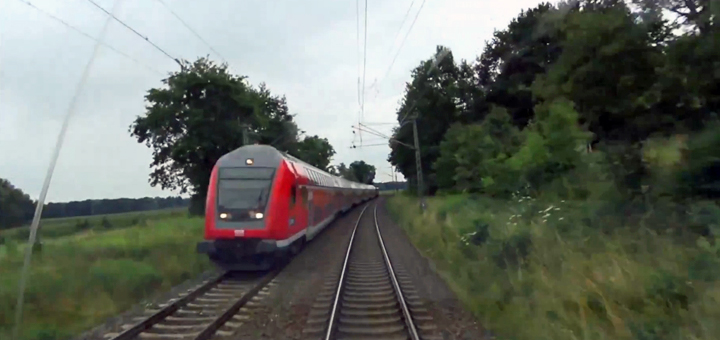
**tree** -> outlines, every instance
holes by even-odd
[[[394,130],[393,139],[399,142],[389,144],[392,150],[387,160],[398,169],[408,180],[415,181],[416,176],[415,151],[406,145],[414,145],[413,132],[411,121],[413,117],[417,116],[418,137],[421,151],[423,173],[427,177],[425,181],[431,194],[437,189],[434,173],[431,164],[435,162],[440,153],[438,145],[451,124],[460,120],[467,107],[468,99],[461,96],[466,95],[463,74],[456,64],[451,52],[442,46],[438,46],[434,57],[424,61],[412,71],[412,82],[406,85],[405,95],[397,113],[397,120],[401,125]],[[433,69],[432,66],[438,55],[448,53]]]
[[[376,168],[372,165],[368,164],[363,161],[355,161],[350,164],[348,168],[350,172],[354,175],[358,182],[366,184],[372,184],[374,180],[376,173]]]
[[[642,25],[623,2],[611,2],[598,8],[592,7],[568,13],[563,19],[560,28],[563,37],[561,54],[556,62],[533,84],[534,94],[543,100],[550,101],[559,98],[567,98],[575,104],[582,123],[587,125],[589,130],[595,134],[596,140],[634,143],[644,139],[656,131],[672,129],[676,121],[668,113],[653,110],[658,98],[653,88],[658,80],[657,70],[662,67],[664,58],[662,47],[654,44],[654,34],[650,31],[656,27]]]
[[[34,211],[35,203],[30,197],[21,190],[13,186],[8,180],[0,178],[0,229],[5,229],[18,227],[26,223],[32,219]]]
[[[477,86],[483,89],[488,103],[506,108],[509,112],[514,124],[522,129],[534,115],[533,109],[537,102],[533,97],[530,87],[534,81],[537,75],[543,74],[558,58],[562,50],[557,25],[558,11],[550,3],[543,3],[534,8],[521,12],[519,16],[512,21],[506,29],[495,32],[492,40],[487,43],[482,55],[478,57],[475,69],[478,81]],[[480,109],[487,110],[487,106]]]
[[[343,163],[340,163],[338,166],[334,167],[336,173],[343,178],[351,181],[358,182],[358,179],[353,171]]]
[[[639,5],[647,17],[659,19],[663,10],[669,11],[676,15],[678,20],[670,27],[674,28],[683,26],[694,30],[698,30],[701,34],[709,33],[713,26],[717,24],[717,17],[720,10],[716,1],[713,5],[713,0],[632,0],[632,3]]]
[[[331,159],[335,154],[335,151],[326,138],[321,138],[316,135],[310,137],[306,137],[301,141],[297,145],[290,153],[295,156],[303,160],[309,164],[325,171],[329,171],[329,167]]]
[[[439,187],[443,189],[457,189],[472,192],[482,191],[489,186],[489,182],[498,183],[498,176],[514,177],[500,164],[518,150],[521,141],[518,129],[513,126],[511,118],[506,109],[497,107],[479,124],[456,124],[448,130],[441,145],[441,155],[433,165],[437,175]],[[504,186],[503,191],[511,191]]]
[[[137,117],[129,129],[132,136],[154,150],[150,184],[165,189],[177,189],[182,193],[191,192],[193,196],[191,202],[191,212],[201,214],[212,168],[221,156],[241,146],[246,142],[273,145],[282,151],[298,153],[301,158],[312,157],[310,161],[325,168],[330,160],[321,158],[331,156],[334,152],[327,142],[314,137],[305,140],[298,146],[298,129],[289,113],[285,97],[275,97],[263,83],[256,89],[247,83],[246,77],[228,74],[227,65],[217,65],[204,57],[192,63],[184,61],[182,69],[163,80],[164,87],[149,89],[146,99],[149,104],[144,115]]]

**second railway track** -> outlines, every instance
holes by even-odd
[[[119,334],[109,334],[104,338],[112,340],[153,339],[207,340],[215,337],[219,338],[232,335],[232,330],[241,324],[243,320],[242,316],[237,313],[241,308],[251,303],[251,300],[257,297],[267,290],[281,269],[280,268],[262,275],[226,272],[183,294],[180,298],[172,300],[159,310],[150,310],[151,315],[144,317],[139,317],[137,324],[129,325]]]
[[[385,340],[424,340],[439,339],[433,319],[423,304],[409,277],[399,268],[394,267],[386,248],[377,219],[377,206],[372,207],[372,214],[364,214],[369,205],[364,208],[351,236],[343,264],[338,275],[331,276],[316,301],[304,332],[309,338],[329,340],[362,339]]]

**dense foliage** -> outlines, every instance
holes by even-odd
[[[461,299],[501,339],[646,339],[719,339],[720,264],[720,123],[717,116],[720,106],[720,2],[713,0],[634,0],[632,5],[620,0],[583,0],[555,5],[543,4],[519,14],[507,28],[496,32],[476,61],[452,62],[452,53],[432,68],[432,61],[448,48],[442,47],[415,69],[396,117],[400,125],[395,131],[389,161],[412,182],[415,178],[414,151],[400,144],[413,144],[413,132],[407,121],[417,116],[424,174],[432,196],[422,212],[414,199],[397,195],[389,204],[420,251],[430,258]]]
[[[497,31],[474,62],[454,60],[451,52],[433,68],[431,64],[446,47],[439,47],[434,57],[424,61],[414,70],[397,115],[400,125],[394,132],[395,139],[406,144],[413,144],[411,118],[417,117],[423,171],[430,195],[438,190],[480,192],[507,197],[518,190],[538,190],[572,172],[578,172],[597,162],[603,163],[613,180],[613,186],[631,200],[649,187],[674,186],[684,190],[673,192],[678,199],[684,199],[686,194],[714,197],[720,195],[720,177],[717,173],[719,150],[713,122],[720,107],[720,31],[710,0],[658,1],[638,1],[634,11],[621,0],[586,0],[555,5],[543,4],[521,13],[506,29]],[[391,143],[392,151],[388,160],[413,183],[415,179],[414,151],[399,143]],[[661,169],[647,158],[651,154],[671,152],[668,140],[673,140],[683,166]],[[658,15],[659,8],[675,12],[679,20],[671,21]],[[661,172],[665,174],[661,182],[656,175]]]

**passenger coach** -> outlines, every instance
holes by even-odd
[[[250,270],[270,268],[277,258],[298,253],[306,242],[314,237],[334,219],[354,206],[378,196],[378,189],[371,185],[357,183],[332,175],[267,145],[246,145],[219,158],[212,171],[206,201],[205,230],[205,241],[198,243],[197,252],[207,254],[214,263],[227,270]]]

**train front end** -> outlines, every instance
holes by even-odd
[[[206,198],[205,225],[205,240],[197,244],[197,252],[208,255],[211,261],[225,270],[265,270],[271,268],[276,261],[278,246],[275,238],[273,225],[277,216],[269,213],[274,205],[272,194],[278,175],[282,158],[274,148],[267,146],[251,145],[242,147],[220,158],[213,169]]]

